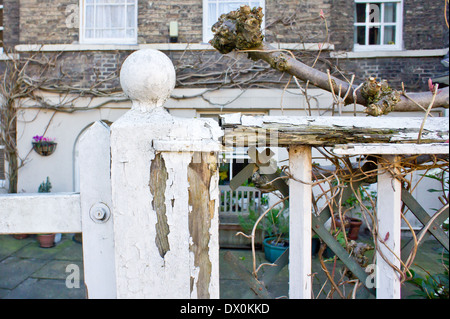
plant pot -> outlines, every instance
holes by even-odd
[[[72,238],[74,242],[75,241],[77,243],[81,244],[82,242],[82,233],[75,233]]]
[[[30,235],[26,234],[14,234],[12,235],[15,239],[20,240],[22,240],[28,237]]]
[[[264,245],[265,258],[270,262],[272,263],[276,261],[283,253],[284,251],[288,249],[289,245],[287,239],[282,239],[282,243],[276,244],[272,244],[272,241],[277,238],[273,237],[269,237],[271,238],[266,238],[263,243]]]
[[[342,227],[341,220],[337,217],[335,217],[335,222],[337,230],[338,229]],[[350,226],[350,222],[349,218],[345,218],[345,225],[344,225],[346,230],[349,230]]]
[[[352,240],[357,240],[359,235],[360,228],[362,224],[362,221],[356,218],[351,218],[350,223],[350,228],[347,237]]]
[[[43,141],[45,142],[32,142],[33,148],[39,155],[44,156],[48,156],[54,153],[55,149],[56,149],[57,143],[53,142],[47,142]]]
[[[55,244],[55,234],[39,234],[38,236],[37,234],[37,239],[41,248],[50,248],[54,246]]]

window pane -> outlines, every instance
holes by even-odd
[[[369,22],[374,23],[378,23],[380,22],[381,4],[377,3],[371,3],[369,6]]]
[[[360,3],[356,4],[356,22],[360,23],[364,23],[366,20],[366,4],[364,3]]]
[[[360,45],[365,45],[365,38],[366,30],[365,26],[360,26],[356,27],[356,43]]]
[[[224,13],[227,13],[233,10],[235,10],[239,9],[241,5],[245,4],[246,3],[238,2],[228,2],[230,3],[224,2],[226,3],[219,3],[219,16]]]
[[[216,4],[209,4],[208,11],[209,12],[208,19],[208,25],[212,27],[212,26],[218,19],[218,17],[216,17]]]
[[[396,30],[395,26],[386,26],[384,30],[384,44],[390,45],[394,45],[395,44]]]
[[[126,34],[127,38],[134,38],[135,36],[135,30],[133,29],[127,29],[127,30]]]
[[[134,5],[130,6],[131,5],[127,6],[127,27],[131,27],[134,28],[135,26],[135,9]]]
[[[379,45],[380,43],[380,27],[370,27],[369,30],[369,45]]]
[[[110,13],[109,18],[111,21],[111,27],[114,28],[122,27],[123,28],[125,24],[125,7],[123,6],[109,6],[110,10]]]
[[[395,3],[385,3],[384,10],[384,22],[396,22],[396,10],[397,4]]]
[[[94,6],[88,5],[90,6],[86,6],[86,20],[85,24],[86,28],[93,28],[94,26]]]

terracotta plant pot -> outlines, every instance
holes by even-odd
[[[337,229],[341,228],[341,220],[337,217],[335,217],[335,221],[336,227]],[[349,218],[345,217],[345,225],[344,225],[346,230],[348,230],[350,227],[350,222]]]
[[[29,235],[27,234],[14,234],[12,235],[15,239],[20,240],[27,238]]]
[[[43,248],[49,248],[54,246],[55,234],[41,234],[36,236],[39,242],[40,247]]]
[[[350,221],[350,228],[348,234],[348,238],[352,240],[357,240],[359,235],[360,228],[362,224],[362,221],[356,218],[351,218]]]

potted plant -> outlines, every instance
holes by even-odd
[[[36,237],[39,243],[40,247],[45,248],[49,248],[54,246],[55,242],[55,234],[38,234]],[[46,181],[40,184],[38,191],[40,193],[50,193],[52,186],[48,176],[46,180]]]
[[[47,156],[51,155],[55,151],[57,144],[53,139],[42,136],[37,135],[33,137],[33,141],[32,142],[33,148],[39,155],[43,156]]]
[[[263,220],[263,227],[266,237],[263,242],[265,256],[268,261],[274,263],[289,246],[289,223],[288,208],[284,207],[282,208],[274,208],[269,211]]]

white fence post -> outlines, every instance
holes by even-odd
[[[117,298],[219,298],[219,269],[218,213],[219,199],[217,157],[218,141],[221,131],[217,123],[213,121],[172,117],[162,106],[175,86],[175,72],[169,57],[158,51],[149,49],[133,52],[123,64],[120,77],[122,88],[132,101],[132,109],[114,123],[111,128],[111,143],[112,165],[111,169],[114,224]]]
[[[289,216],[290,227],[289,238],[289,297],[292,299],[310,299],[312,291],[311,268],[311,252],[312,220],[311,216],[312,212],[312,190],[311,185],[312,165],[311,146],[296,146],[292,145],[289,150],[289,169],[294,178],[289,180],[289,207],[290,211]]]
[[[388,171],[380,171],[377,182],[378,196],[377,201],[378,241],[377,245],[379,249],[376,259],[376,277],[377,299],[400,299],[401,295],[401,291],[400,276],[392,267],[389,263],[400,269],[400,263],[399,259],[401,255],[401,195],[401,182]],[[383,157],[387,163],[394,163],[398,156],[392,155],[385,155]],[[384,166],[380,163],[380,170]]]
[[[96,121],[80,139],[80,191],[83,251],[84,277],[88,295],[90,299],[103,298],[116,298],[114,251],[114,238],[113,219],[111,215],[112,204],[111,195],[110,162],[110,128],[104,123]]]

